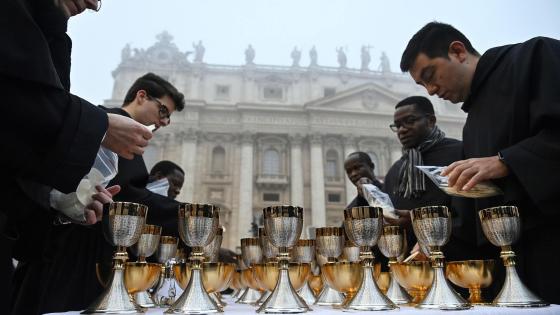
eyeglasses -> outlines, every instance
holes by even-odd
[[[158,105],[159,111],[159,115],[160,119],[168,119],[170,122],[170,119],[171,113],[170,113],[168,108],[159,100],[156,98],[149,96],[148,95],[148,99],[154,101]]]
[[[430,115],[425,115],[421,116],[408,116],[403,119],[399,121],[395,121],[394,123],[389,125],[390,129],[394,132],[398,132],[398,129],[401,127],[410,128],[414,126],[415,122],[425,117],[427,117]]]

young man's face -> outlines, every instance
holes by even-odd
[[[374,180],[373,167],[361,159],[360,159],[358,155],[352,155],[345,160],[344,166],[346,173],[348,177],[353,184],[357,186],[358,179],[365,177],[371,180]]]
[[[168,197],[174,199],[179,195],[183,185],[184,181],[184,174],[182,173],[178,170],[174,170],[172,173],[167,176],[167,177],[169,184]]]
[[[170,119],[171,115],[176,109],[173,99],[168,94],[158,98],[149,95],[144,91],[139,91],[138,94],[140,107],[138,108],[136,120],[141,123],[147,126],[155,125],[156,129],[155,130],[170,124]]]
[[[430,95],[436,95],[441,98],[456,103],[464,101],[470,93],[470,81],[472,77],[469,72],[469,68],[465,66],[463,57],[455,54],[449,54],[449,59],[441,57],[429,58],[425,53],[420,53],[417,57],[409,72],[412,77],[417,84],[424,86]]]
[[[410,148],[418,146],[429,134],[435,124],[435,116],[424,113],[416,109],[416,105],[412,104],[410,105],[400,106],[395,110],[394,117],[394,124],[397,128],[397,136],[404,148]]]

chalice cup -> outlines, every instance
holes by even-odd
[[[127,291],[124,280],[124,274],[125,264],[128,259],[126,248],[131,246],[137,242],[140,237],[145,222],[148,209],[145,205],[135,203],[123,202],[114,202],[109,205],[108,213],[103,216],[102,223],[104,236],[112,245],[117,247],[116,251],[113,257],[113,274],[108,286],[105,290],[82,314],[104,313],[125,314],[143,312],[143,310],[139,305],[135,303],[132,297]]]
[[[359,262],[361,261],[360,254],[361,250],[359,246],[355,244],[350,240],[347,239],[345,242],[342,253],[341,261],[355,262]]]
[[[296,293],[290,280],[289,274],[290,248],[295,245],[301,234],[303,226],[303,208],[294,206],[271,206],[263,209],[264,224],[267,237],[273,245],[279,249],[278,260],[279,275],[278,281],[274,290],[266,301],[260,307],[256,312],[263,313],[301,313],[309,311],[309,308],[304,300]]]
[[[434,272],[429,261],[412,261],[407,263],[401,262],[396,262],[390,265],[392,275],[400,285],[408,291],[412,297],[411,305],[416,305],[424,299],[433,282]]]
[[[205,262],[214,263],[218,262],[219,258],[219,250],[220,250],[223,238],[223,229],[222,227],[218,227],[217,231],[216,229],[216,234],[213,239],[208,245],[203,248]]]
[[[277,262],[277,258],[279,253],[278,248],[272,245],[266,234],[266,231],[264,227],[260,227],[258,230],[258,236],[261,247],[263,254],[263,263],[258,264],[262,269],[264,263],[271,262]],[[262,305],[270,295],[273,289],[271,290],[266,289],[266,287],[260,286],[265,289],[262,295],[257,302],[254,303],[257,305]],[[253,266],[253,273],[256,279],[255,272],[255,266]]]
[[[222,308],[218,306],[205,290],[202,279],[202,263],[204,259],[204,254],[203,247],[210,244],[216,233],[219,223],[219,208],[213,205],[207,204],[194,204],[184,203],[179,206],[178,217],[178,225],[180,237],[186,245],[192,247],[190,258],[191,274],[188,285],[185,290],[177,300],[165,313],[168,314],[202,314],[222,312]]]
[[[237,301],[237,303],[246,304],[255,304],[262,296],[260,289],[253,275],[253,269],[254,265],[261,263],[263,259],[263,252],[260,243],[259,238],[242,238],[241,241],[242,262],[245,268],[241,271],[243,280],[247,286],[243,293]]]
[[[392,265],[397,262],[397,258],[404,252],[404,239],[405,237],[402,229],[398,226],[385,226],[383,229],[383,233],[378,242],[378,246],[383,255],[389,258],[390,282],[386,292],[386,296],[397,305],[401,305],[410,303],[410,297],[406,291],[399,285],[392,273],[391,268]]]
[[[517,273],[515,266],[515,254],[511,246],[518,240],[521,233],[521,225],[518,208],[514,206],[501,206],[480,210],[479,215],[483,231],[488,240],[494,245],[501,247],[500,257],[502,258],[506,271],[504,284],[500,292],[494,300],[492,304],[498,306],[521,307],[541,307],[550,305],[530,291],[522,282]]]
[[[444,266],[445,262],[441,247],[447,243],[450,237],[452,225],[451,218],[451,213],[447,207],[443,206],[430,206],[413,209],[411,212],[412,223],[415,234],[419,242],[429,247],[430,258],[434,272],[433,282],[425,298],[415,307],[426,309],[461,310],[473,307],[458,294],[454,290],[447,281],[444,274]]]
[[[132,251],[138,258],[137,265],[147,265],[146,258],[154,254],[158,247],[161,235],[162,226],[151,225],[145,224],[141,235],[137,243],[132,247]],[[134,294],[134,299],[136,303],[142,307],[148,308],[156,306],[155,302],[145,289]],[[161,272],[158,272],[158,278]]]
[[[323,272],[323,266],[329,262],[336,262],[338,257],[342,254],[344,239],[344,229],[339,227],[324,227],[316,229],[316,245],[317,251],[316,260],[321,269],[321,276],[323,287],[316,300],[315,304],[320,305],[326,305],[336,307],[341,306],[345,299],[343,294],[331,287],[325,279],[325,275]]]
[[[468,301],[473,305],[489,305],[483,299],[481,289],[488,287],[491,283],[493,278],[492,276],[492,272],[494,268],[494,260],[468,260],[466,261],[455,261],[447,262],[446,267],[446,276],[451,282],[458,286],[469,290],[469,296]]]
[[[382,293],[374,280],[374,256],[371,247],[376,245],[382,233],[383,223],[383,209],[379,207],[362,206],[344,210],[344,225],[347,235],[353,243],[361,247],[360,256],[362,263],[363,274],[360,286],[355,296],[344,305],[345,308],[356,310],[376,311],[397,309],[398,307]]]
[[[174,257],[177,251],[178,242],[178,238],[171,236],[161,236],[160,241],[156,255],[158,261],[161,265],[161,271],[159,280],[153,295],[154,302],[159,306],[171,306],[175,301],[177,284],[173,272]]]
[[[300,239],[293,248],[292,253],[292,257],[294,261],[301,263],[311,264],[315,259],[315,239]],[[310,272],[308,277],[306,278],[303,286],[298,292],[301,298],[309,305],[313,304],[316,299],[315,295],[309,285],[309,280],[311,277],[312,273]]]

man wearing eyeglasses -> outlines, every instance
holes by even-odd
[[[446,137],[444,132],[436,125],[437,121],[432,104],[429,99],[421,96],[412,96],[402,100],[395,106],[394,121],[390,126],[402,145],[403,156],[391,166],[385,178],[384,192],[388,193],[396,209],[407,209],[396,211],[401,216],[398,220],[386,218],[389,223],[401,225],[408,230],[409,241],[414,241],[413,234],[410,223],[410,209],[426,206],[439,205],[449,206],[454,216],[453,221],[452,238],[445,249],[446,257],[451,260],[472,259],[479,257],[477,253],[475,232],[476,218],[474,213],[469,212],[469,199],[451,197],[441,190],[418,170],[415,166],[427,165],[434,166],[446,166],[462,158],[462,141]]]

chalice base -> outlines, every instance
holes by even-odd
[[[257,311],[259,313],[280,313],[284,314],[289,313],[303,313],[310,310],[304,300],[300,298],[298,294],[294,290],[291,284],[287,268],[281,268],[276,286],[274,290],[269,297]]]
[[[161,307],[170,306],[174,304],[176,300],[176,297],[181,295],[183,291],[178,284],[174,278],[164,278],[162,282],[158,286],[156,290],[153,295],[153,298],[156,304]]]
[[[150,296],[147,291],[140,291],[142,292],[135,293],[134,296],[134,301],[140,306],[144,308],[148,308],[155,307],[156,305]]]
[[[471,308],[472,306],[456,293],[444,277],[443,267],[434,267],[434,276],[432,284],[425,298],[415,306],[418,308],[427,309],[456,310],[462,310]]]
[[[344,300],[344,295],[341,293],[333,289],[326,283],[324,283],[323,289],[317,298],[314,304],[324,306],[341,306]]]
[[[410,303],[411,299],[407,292],[401,287],[391,273],[391,278],[389,287],[388,287],[386,296],[395,304],[398,305],[405,305]]]
[[[192,269],[191,270],[191,277],[185,290],[179,298],[164,314],[203,314],[223,312],[223,311],[214,301],[205,290],[202,282],[201,269]]]
[[[99,297],[84,311],[80,314],[95,314],[97,313],[104,314],[108,313],[113,314],[128,314],[143,313],[145,310],[135,303],[132,298],[128,293],[124,284],[124,277],[122,269],[114,269],[110,284],[100,297]]]
[[[253,303],[255,304],[253,305],[260,306],[270,297],[271,293],[270,291],[264,291],[263,293],[257,302]]]
[[[247,287],[236,302],[236,303],[245,304],[253,304],[257,302],[260,298],[262,295],[259,291],[251,288]]]
[[[497,306],[514,307],[542,307],[549,306],[549,303],[547,303],[530,291],[521,281],[516,271],[515,266],[506,266],[506,275],[503,287],[498,295],[494,300],[492,304]]]
[[[306,304],[310,305],[314,303],[316,299],[315,294],[314,296],[313,292],[309,286],[307,281],[306,280],[304,286],[300,289],[298,293],[301,298],[306,302]]]
[[[381,292],[374,280],[373,275],[373,268],[369,266],[363,266],[363,273],[362,282],[358,291],[352,299],[348,303],[344,305],[344,308],[355,310],[367,311],[390,310],[399,308]]]

